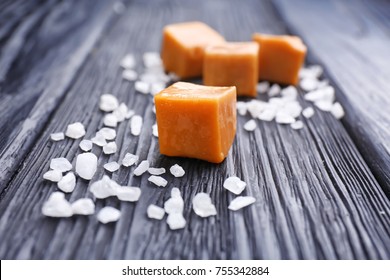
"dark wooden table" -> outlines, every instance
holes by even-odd
[[[289,0],[203,1],[126,1],[123,13],[114,12],[114,1],[100,0],[40,1],[2,0],[0,7],[0,258],[8,259],[390,259],[390,253],[390,39],[390,1],[332,1]],[[326,68],[325,76],[337,90],[337,98],[346,110],[346,117],[340,122],[329,114],[318,110],[313,118],[304,121],[305,127],[299,131],[271,122],[258,122],[258,129],[253,133],[246,133],[242,126],[250,117],[239,117],[236,140],[227,159],[220,166],[196,160],[163,157],[158,153],[158,141],[150,133],[155,120],[152,110],[152,97],[135,93],[133,83],[122,80],[119,62],[126,53],[135,53],[139,59],[145,51],[159,51],[162,27],[171,22],[200,20],[209,24],[231,41],[249,40],[253,32],[280,34],[290,33],[300,35],[309,47],[308,64],[320,64]],[[99,156],[99,168],[93,180],[100,179],[106,173],[102,166],[105,162],[121,159],[127,151],[151,161],[153,166],[168,167],[175,163],[181,164],[188,173],[182,178],[167,177],[169,182],[167,188],[157,188],[148,183],[147,176],[133,177],[131,170],[122,168],[111,176],[120,184],[140,186],[143,194],[137,203],[121,202],[113,198],[96,201],[97,211],[107,204],[119,208],[123,214],[119,222],[103,225],[97,221],[96,216],[56,219],[44,217],[41,213],[42,204],[56,188],[55,184],[43,180],[42,175],[48,170],[51,158],[63,156],[74,163],[80,140],[49,141],[51,132],[63,131],[70,122],[81,121],[87,128],[86,140],[102,127],[102,112],[97,109],[99,97],[104,92],[111,92],[145,118],[144,128],[138,138],[130,134],[128,122],[121,123],[117,129],[119,151],[111,156],[104,155],[99,147],[94,147],[93,152]],[[164,221],[152,221],[146,218],[146,207],[152,203],[162,206],[173,186],[180,188],[186,201],[184,213],[188,225],[183,230],[170,231]],[[235,197],[221,186],[229,175],[237,175],[249,183],[245,193],[257,199],[256,204],[237,212],[227,210],[228,201]],[[215,217],[203,219],[193,214],[190,201],[200,190],[210,193],[219,214]],[[78,179],[75,191],[66,197],[71,201],[84,197],[92,197],[86,181]]]

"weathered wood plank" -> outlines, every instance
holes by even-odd
[[[390,116],[389,112],[390,104],[390,85],[388,81],[390,74],[390,54],[389,50],[390,40],[390,2],[386,1],[338,1],[329,0],[318,2],[306,0],[293,1],[277,0],[277,6],[292,32],[302,35],[309,48],[311,61],[321,61],[328,71],[328,76],[338,84],[343,93],[338,96],[347,113],[343,123],[361,153],[389,198],[390,196]]]
[[[162,27],[167,23],[195,19],[204,21],[217,29],[230,40],[248,40],[253,32],[286,33],[285,27],[274,12],[270,1],[140,1],[132,1],[126,12],[106,33],[77,75],[56,111],[52,115],[19,170],[3,192],[0,203],[0,257],[4,259],[123,259],[246,259],[388,259],[390,255],[390,204],[341,123],[328,114],[317,110],[315,116],[309,120],[304,120],[305,128],[299,131],[275,123],[258,122],[259,129],[250,134],[243,130],[243,125],[250,117],[239,117],[237,137],[228,157],[220,166],[196,160],[163,157],[158,153],[158,140],[152,136],[151,128],[155,120],[152,111],[152,97],[135,93],[133,84],[121,79],[120,59],[128,52],[133,52],[140,58],[142,52],[159,49]],[[64,131],[68,123],[80,121],[87,126],[87,140],[102,126],[102,114],[97,108],[99,94],[111,92],[145,118],[144,126],[140,137],[131,136],[127,122],[119,124],[116,141],[120,150],[112,156],[103,155],[100,148],[94,147],[93,152],[99,156],[99,168],[93,180],[99,179],[106,173],[102,166],[105,162],[122,159],[126,152],[136,153],[143,159],[149,159],[153,165],[168,168],[175,163],[182,165],[187,173],[182,179],[166,175],[169,183],[166,188],[156,188],[147,182],[147,176],[133,177],[132,169],[122,168],[111,176],[120,184],[140,186],[142,193],[139,203],[120,202],[113,198],[96,201],[97,211],[107,204],[121,209],[122,217],[117,223],[105,225],[98,223],[95,216],[56,220],[43,217],[41,213],[42,204],[56,188],[54,184],[42,180],[42,174],[48,169],[50,158],[64,156],[73,162],[79,152],[78,141],[68,139],[54,144],[49,140],[50,132]],[[169,230],[165,222],[151,221],[146,218],[146,209],[150,202],[162,206],[174,185],[182,191],[185,202],[186,229],[174,232]],[[228,203],[234,196],[222,188],[224,178],[234,174],[242,178],[249,184],[245,193],[256,197],[257,203],[242,211],[234,212],[227,210]],[[210,193],[219,213],[216,217],[201,219],[192,212],[191,200],[200,190]],[[72,201],[82,197],[92,197],[88,190],[89,183],[79,179],[75,191],[66,197]],[[40,106],[44,107],[47,101],[42,98]]]

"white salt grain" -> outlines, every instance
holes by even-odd
[[[136,81],[134,86],[136,91],[141,93],[144,94],[148,94],[150,89],[150,87],[148,83],[141,81]]]
[[[235,176],[231,176],[224,181],[223,187],[233,193],[237,195],[239,195],[245,189],[246,185],[246,183],[239,178]]]
[[[117,121],[117,122],[121,122],[125,120],[128,110],[128,108],[126,104],[122,103],[118,106],[119,107],[115,109],[112,114],[116,117]]]
[[[246,103],[247,109],[252,118],[256,118],[267,108],[268,104],[265,102],[258,100],[254,100],[254,99],[249,102]]]
[[[170,173],[175,177],[183,177],[185,175],[185,171],[184,170],[180,165],[176,164],[170,167]]]
[[[178,213],[182,213],[184,208],[184,202],[181,196],[176,196],[168,199],[164,204],[164,209],[167,214]]]
[[[149,161],[147,160],[143,160],[134,171],[134,175],[137,176],[139,176],[146,172],[149,168],[150,164],[149,166]]]
[[[74,215],[90,215],[94,214],[95,210],[95,205],[91,198],[82,198],[77,200],[71,204],[72,210]]]
[[[165,168],[149,168],[148,171],[151,175],[160,175],[165,173],[166,172]]]
[[[84,140],[86,139],[82,140],[79,144],[80,149],[86,152],[90,151],[91,150],[93,146],[93,142],[90,140]]]
[[[289,100],[295,100],[297,98],[298,94],[298,93],[297,89],[293,86],[289,86],[281,90],[281,96],[286,99]]]
[[[165,187],[167,184],[167,179],[166,181],[163,177],[159,176],[153,175],[148,178],[148,181],[160,187]]]
[[[58,188],[62,191],[66,193],[72,193],[76,185],[76,178],[73,172],[68,172],[57,184]]]
[[[249,196],[239,196],[232,200],[229,205],[228,208],[233,211],[236,211],[242,208],[254,203],[257,200],[253,197]]]
[[[118,170],[120,166],[117,162],[113,161],[114,162],[111,162],[104,164],[103,168],[104,166],[104,170],[105,169],[110,172],[114,172]]]
[[[139,136],[140,135],[143,123],[143,119],[142,117],[138,115],[134,115],[131,119],[131,124],[130,122],[131,130],[132,135],[137,136]]]
[[[62,158],[55,158],[51,160],[50,164],[50,168],[54,170],[57,170],[61,172],[66,172],[72,169],[72,165],[66,158],[60,157]]]
[[[86,152],[88,153],[83,153],[78,155],[76,161],[76,173],[82,178],[86,180],[91,180],[95,173],[97,168],[97,156],[92,153]]]
[[[97,132],[102,135],[105,139],[106,140],[111,140],[115,139],[116,135],[116,131],[115,130],[111,128],[104,127],[102,128]]]
[[[121,60],[120,65],[122,67],[126,69],[131,69],[135,67],[136,66],[136,62],[135,57],[133,54],[126,54],[124,58]]]
[[[63,176],[62,177],[62,172],[58,170],[50,170],[43,174],[43,178],[52,182],[57,182],[61,180]]]
[[[298,101],[293,100],[295,101],[290,101],[283,106],[280,110],[287,114],[288,115],[294,118],[298,117],[301,113],[302,112],[302,108]]]
[[[69,125],[68,126],[65,133],[66,136],[73,139],[78,139],[84,136],[86,133],[83,123],[77,122]]]
[[[107,144],[103,146],[103,153],[108,155],[110,154],[114,154],[117,150],[117,146],[115,142],[111,142],[107,143]]]
[[[341,119],[345,114],[344,110],[340,103],[337,102],[332,105],[331,112],[336,119]]]
[[[201,217],[207,217],[212,216],[217,214],[217,213],[216,209],[211,200],[210,196],[206,193],[200,193],[196,194],[192,201],[193,209],[196,214]]]
[[[274,84],[269,88],[268,92],[268,96],[272,97],[277,95],[281,92],[281,88],[278,84]]]
[[[126,114],[125,119],[130,119],[133,115],[134,117],[135,112],[132,110],[128,110],[128,112]]]
[[[152,132],[153,136],[158,137],[158,128],[157,124],[154,124],[152,127]]]
[[[118,101],[116,97],[110,94],[103,94],[100,98],[99,108],[103,111],[107,112],[111,112],[115,110],[119,105]]]
[[[184,228],[186,224],[186,220],[184,218],[182,213],[173,213],[168,215],[167,222],[168,225],[171,230],[175,230]]]
[[[105,206],[107,207],[102,208],[97,215],[97,220],[104,224],[111,222],[115,222],[120,219],[121,213],[119,210],[109,206]]]
[[[122,201],[134,202],[139,200],[139,198],[141,194],[141,189],[137,187],[132,187],[128,186],[130,187],[120,187],[116,189],[116,194],[118,199]]]
[[[105,126],[112,127],[116,127],[118,122],[118,120],[116,116],[114,114],[110,113],[111,114],[106,114],[104,117],[103,122]]]
[[[95,145],[102,147],[107,144],[106,140],[102,133],[98,132],[96,134],[91,140]]]
[[[153,219],[160,220],[164,217],[165,213],[164,209],[155,205],[152,204],[148,206],[147,210],[147,214],[148,218]]]
[[[238,112],[238,114],[242,115],[243,117],[247,112],[247,106],[246,102],[238,101],[236,104],[236,108]]]
[[[253,131],[255,130],[257,126],[256,121],[252,119],[253,120],[250,120],[244,124],[244,129],[247,131]]]
[[[43,204],[42,211],[43,215],[51,217],[71,217],[73,214],[72,208],[70,203],[66,200],[64,194],[60,192],[55,192],[50,195],[50,196],[48,200]]]
[[[176,187],[173,187],[171,190],[171,197],[174,198],[181,198],[181,194],[180,190]]]
[[[155,95],[160,92],[166,88],[165,83],[161,82],[159,82],[151,84],[150,90],[150,94],[154,96]]]
[[[278,112],[276,116],[276,122],[280,124],[290,124],[295,122],[295,118],[291,116],[290,115],[283,112]]]
[[[311,118],[314,114],[315,112],[313,108],[312,107],[308,107],[306,108],[302,111],[302,115],[306,118]]]
[[[50,136],[52,141],[59,141],[64,140],[65,136],[63,132],[60,132],[56,133],[52,133]]]
[[[257,86],[257,92],[261,94],[263,94],[267,93],[267,90],[268,92],[270,86],[269,82],[265,81],[258,83]]]
[[[303,127],[304,126],[302,121],[299,120],[291,124],[291,128],[295,130],[302,129]]]
[[[160,54],[157,52],[145,52],[143,55],[143,62],[145,67],[148,68],[156,67],[161,66],[162,60],[161,62]]]
[[[302,79],[300,82],[300,86],[303,90],[307,91],[311,91],[316,89],[318,87],[318,83],[319,81],[315,78],[307,78],[309,77]]]
[[[138,76],[137,72],[131,69],[125,69],[122,73],[122,78],[128,81],[133,81],[137,80]]]
[[[104,199],[111,196],[116,196],[117,194],[117,189],[121,187],[114,181],[110,179],[107,175],[104,175],[102,179],[94,182],[95,183],[92,183],[90,187],[90,191],[96,198],[100,199]]]
[[[275,117],[277,113],[277,110],[274,108],[267,108],[258,115],[258,119],[265,121],[272,121]]]
[[[126,154],[122,161],[122,165],[126,167],[132,166],[133,165],[137,163],[139,159],[139,156],[131,154],[132,153],[126,153]]]
[[[321,110],[326,112],[330,112],[332,110],[332,106],[333,106],[332,102],[331,102],[327,100],[319,100],[321,101],[316,101],[314,104],[315,106]]]

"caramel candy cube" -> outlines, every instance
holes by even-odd
[[[214,163],[221,163],[227,155],[235,137],[236,129],[236,87],[211,87],[182,82],[177,82],[159,93],[155,96],[156,116],[158,129],[160,152],[165,155],[195,158],[205,160]]]
[[[283,36],[259,34],[257,33],[253,35],[253,40],[257,42],[260,46],[259,51],[259,80],[267,80],[279,83],[296,85],[298,82],[298,73],[303,64],[307,49],[306,47],[300,38],[295,36]]]
[[[258,79],[258,57],[259,45],[253,42],[241,42],[237,43],[226,43],[218,45],[209,46],[205,51],[204,67],[203,74],[203,81],[205,85],[212,86],[237,86],[237,95],[244,95],[254,97],[257,95],[256,87]]]
[[[161,53],[163,64],[166,71],[175,73],[177,75],[182,78],[200,77],[202,74],[204,50],[206,46],[214,44],[219,44],[225,41],[223,37],[212,28],[201,22],[187,22],[168,25],[163,29],[163,39]]]

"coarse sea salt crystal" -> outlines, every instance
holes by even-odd
[[[253,197],[249,196],[239,196],[232,200],[227,208],[233,211],[236,211],[242,208],[254,203],[257,200]]]
[[[135,113],[134,110],[128,110],[128,112],[126,114],[125,119],[129,119],[133,116],[134,116]]]
[[[322,75],[323,71],[323,68],[319,65],[311,65],[313,66],[308,66],[310,67],[300,69],[299,74],[299,76],[301,79],[306,78],[318,78]]]
[[[138,115],[134,115],[131,119],[130,125],[131,127],[131,131],[132,135],[137,136],[139,136],[140,135],[143,123],[143,119],[142,117]]]
[[[141,189],[137,187],[134,187],[128,186],[126,187],[120,187],[116,189],[116,194],[118,199],[122,201],[134,202],[139,200],[139,198],[141,194]]]
[[[281,92],[281,88],[278,84],[274,84],[269,88],[268,92],[268,96],[272,97],[277,95]]]
[[[295,122],[295,118],[290,115],[285,113],[286,112],[278,112],[276,116],[276,122],[280,124],[290,124]]]
[[[174,198],[181,198],[181,194],[180,190],[176,187],[173,187],[171,190],[171,197]]]
[[[166,172],[165,168],[152,168],[152,167],[148,169],[148,172],[152,175],[160,175],[165,173]]]
[[[293,86],[289,86],[281,90],[281,96],[286,99],[289,100],[295,100],[297,97],[298,93],[297,89]]]
[[[302,121],[299,120],[291,124],[291,128],[295,130],[302,129],[303,127],[304,126]]]
[[[117,122],[121,122],[125,120],[128,110],[128,108],[126,104],[122,103],[118,106],[119,107],[115,109],[112,114],[117,118]]]
[[[238,101],[236,104],[236,108],[239,115],[244,116],[247,112],[247,107],[246,102]]]
[[[258,119],[260,120],[267,121],[272,121],[275,117],[277,113],[277,112],[276,108],[267,108],[258,115]]]
[[[107,144],[106,140],[102,133],[100,133],[99,130],[96,134],[91,140],[95,145],[102,147]]]
[[[256,118],[267,108],[268,104],[265,102],[258,100],[251,100],[251,101],[246,103],[247,110],[251,116],[252,118]]]
[[[176,230],[184,228],[186,224],[186,221],[182,213],[171,213],[173,214],[169,214],[167,218],[167,223],[170,229],[172,230]]]
[[[84,136],[86,133],[85,129],[83,124],[79,122],[75,122],[75,123],[68,125],[65,134],[66,136],[73,139],[78,139]]]
[[[244,124],[244,129],[247,131],[253,131],[255,130],[257,126],[256,121],[252,119],[253,120],[250,120]]]
[[[111,222],[115,222],[118,221],[121,215],[121,213],[119,210],[109,206],[105,206],[107,207],[102,208],[97,215],[97,220],[104,224]]]
[[[270,86],[269,82],[265,81],[258,83],[257,86],[257,92],[261,94],[263,94],[267,93],[267,90],[268,92]]]
[[[159,176],[153,175],[148,178],[148,181],[160,187],[165,187],[167,184],[167,179],[166,181],[163,177]]]
[[[103,153],[108,155],[109,154],[114,154],[117,150],[117,146],[115,142],[111,142],[107,143],[107,144],[103,146]]]
[[[122,59],[120,62],[120,66],[126,69],[130,69],[135,67],[136,65],[136,60],[134,55],[132,54],[126,54]]]
[[[133,81],[137,80],[138,76],[137,72],[132,69],[125,69],[122,73],[122,78],[128,81]]]
[[[64,194],[60,192],[55,192],[50,195],[50,196],[48,200],[43,204],[42,211],[43,215],[51,217],[71,217],[73,214],[72,208],[70,203],[66,200]]]
[[[126,167],[132,166],[133,165],[137,163],[139,159],[139,156],[138,156],[130,153],[126,153],[125,156],[122,161],[122,165]]]
[[[245,189],[246,185],[246,183],[239,178],[235,176],[231,176],[224,181],[223,187],[233,193],[237,195],[239,195]]]
[[[105,169],[110,172],[114,172],[118,170],[120,166],[117,162],[113,161],[114,162],[111,162],[104,164],[103,168],[104,166],[104,170]]]
[[[332,102],[331,102],[327,100],[319,100],[321,101],[316,101],[314,104],[315,106],[321,110],[326,112],[330,112],[332,108],[333,105]]]
[[[158,137],[158,128],[157,124],[154,124],[152,127],[152,132],[153,136]]]
[[[57,184],[58,188],[62,191],[66,193],[72,193],[76,185],[76,178],[73,172],[69,172],[64,176],[62,178]]]
[[[145,52],[143,55],[143,62],[145,67],[148,68],[156,67],[161,66],[162,62],[160,56],[161,55],[157,52]]]
[[[211,200],[210,196],[206,193],[199,193],[197,194],[196,194],[192,201],[192,203],[193,209],[196,214],[201,217],[207,217],[212,216],[217,214],[217,213],[216,209]]]
[[[302,111],[302,115],[306,118],[311,118],[314,114],[315,112],[313,108],[312,107],[308,107],[306,108]]]
[[[80,149],[86,152],[90,151],[91,150],[93,146],[93,142],[90,140],[84,140],[86,139],[82,140],[79,144]]]
[[[150,167],[149,162],[148,160],[143,160],[134,171],[135,172],[133,172],[135,176],[139,176],[146,172],[149,168]]]
[[[63,176],[62,177],[62,172],[58,170],[50,170],[43,174],[43,178],[52,182],[57,182],[61,180]]]
[[[302,112],[302,108],[298,101],[290,101],[284,105],[280,110],[294,118],[298,117],[301,113]]]
[[[136,91],[141,93],[144,94],[148,94],[150,90],[150,87],[148,83],[141,81],[136,81],[134,86]]]
[[[78,155],[76,161],[76,173],[82,178],[86,180],[91,180],[95,173],[97,168],[97,156],[92,153],[87,152]]]
[[[148,206],[147,210],[147,214],[148,218],[153,219],[160,220],[164,217],[165,213],[164,209],[158,206],[152,204]]]
[[[331,112],[334,117],[338,119],[341,119],[345,114],[344,110],[340,103],[337,102],[332,105]]]
[[[165,83],[161,82],[156,82],[152,84],[151,85],[150,90],[150,94],[154,96],[155,95],[160,92],[166,88]]]
[[[100,199],[104,199],[111,196],[116,196],[117,194],[117,189],[121,187],[114,181],[110,179],[107,175],[104,175],[102,179],[94,182],[95,183],[92,183],[90,187],[90,191],[96,198]]]
[[[52,141],[59,141],[64,140],[65,136],[63,132],[60,132],[56,133],[52,133],[50,136]]]
[[[104,117],[103,122],[105,126],[112,127],[116,127],[118,122],[118,120],[116,116],[114,114],[110,113],[111,114],[106,114]]]
[[[116,135],[116,131],[115,130],[111,128],[104,127],[102,128],[97,132],[99,133],[107,140],[111,140],[115,139]]]
[[[327,102],[333,103],[335,96],[335,91],[333,87],[329,86],[325,86],[325,87],[309,92],[304,96],[304,99],[310,101],[314,102],[323,101],[329,101]]]
[[[59,158],[55,158],[51,160],[50,164],[50,168],[54,170],[57,170],[61,172],[66,172],[71,170],[72,168],[72,164],[65,158],[61,157]]]
[[[302,79],[300,82],[300,86],[303,90],[307,91],[311,91],[316,89],[318,87],[318,83],[319,81],[315,78],[310,78],[309,77]]]
[[[111,112],[115,110],[119,105],[119,103],[116,97],[110,94],[103,94],[100,98],[99,108],[103,111],[107,112]]]
[[[94,214],[95,210],[95,205],[91,198],[82,198],[75,201],[71,204],[72,210],[74,215],[90,215]]]
[[[178,213],[182,213],[184,208],[184,202],[181,196],[176,196],[168,199],[164,204],[164,209],[167,214]]]
[[[183,177],[185,175],[185,171],[184,170],[180,165],[176,164],[170,167],[170,173],[175,177]]]

